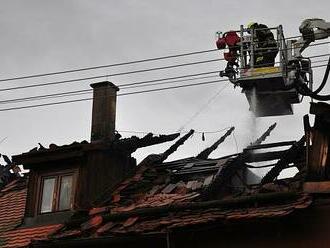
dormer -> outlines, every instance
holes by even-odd
[[[121,181],[134,172],[137,161],[130,155],[139,148],[172,140],[176,138],[179,134],[155,136],[149,134],[142,138],[134,137],[120,140],[120,135],[115,133],[116,97],[117,87],[110,82],[101,82],[90,85],[93,89],[93,101],[91,137],[91,141],[75,142],[69,145],[57,146],[52,144],[47,148],[41,146],[30,151],[13,157],[13,161],[17,164],[22,164],[24,168],[29,170],[29,177],[25,216],[25,222],[28,226],[43,223],[61,223],[72,214],[74,210],[86,210],[102,202],[102,197]]]
[[[85,209],[93,205],[102,192],[114,186],[133,170],[136,164],[135,160],[131,156],[131,151],[123,149],[118,145],[115,136],[116,94],[118,88],[113,84],[109,82],[101,82],[90,85],[93,89],[93,101],[91,142],[84,141],[80,143],[76,142],[70,145],[58,146],[51,144],[48,149],[43,147],[31,149],[33,150],[13,157],[14,162],[18,164],[22,164],[24,168],[29,170],[28,192],[25,216],[29,219],[36,220],[43,220],[48,218],[44,216],[54,216],[59,219],[70,214],[71,210]]]

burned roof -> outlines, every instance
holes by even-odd
[[[164,135],[155,136],[151,133],[149,133],[141,138],[134,136],[127,138],[119,138],[122,137],[118,134],[115,140],[112,141],[108,140],[103,140],[91,142],[86,141],[78,142],[73,142],[72,144],[59,146],[55,144],[50,144],[48,148],[39,143],[39,147],[35,147],[28,152],[13,156],[13,161],[18,164],[25,164],[38,163],[44,161],[49,161],[53,159],[59,159],[82,156],[84,152],[92,150],[96,150],[100,149],[107,150],[121,150],[127,153],[132,153],[139,148],[153,145],[174,140],[176,138],[181,134],[177,133]]]
[[[0,158],[2,157],[5,163],[5,165],[0,164],[0,190],[8,184],[13,181],[20,178],[21,177],[20,172],[21,171],[19,167],[14,163],[11,160],[7,155],[1,154],[0,153]]]
[[[65,225],[59,225],[49,229],[43,237],[39,236],[37,244],[46,244],[63,239],[67,240],[92,239],[98,237],[113,237],[126,236],[132,234],[148,234],[166,232],[171,229],[206,225],[212,223],[225,223],[255,219],[280,218],[309,207],[312,202],[311,196],[302,192],[302,177],[295,177],[289,180],[274,180],[277,173],[271,173],[270,179],[258,185],[246,185],[246,170],[254,167],[253,162],[268,161],[278,161],[274,164],[265,165],[273,168],[277,172],[292,165],[301,168],[305,165],[304,155],[304,138],[297,142],[293,141],[265,144],[260,144],[269,134],[273,127],[269,128],[263,135],[240,153],[214,159],[207,158],[230,133],[232,128],[214,144],[200,153],[201,155],[165,162],[169,155],[176,151],[193,133],[193,129],[177,141],[163,153],[149,155],[138,165],[134,174],[120,183],[117,187],[100,193],[91,209],[77,211]],[[24,227],[20,230],[24,233]]]
[[[250,162],[256,157],[260,160],[263,155],[266,160],[272,160],[290,152],[290,148],[283,148],[297,143],[295,142],[283,142],[279,144],[260,145],[262,149],[281,147],[282,151],[273,153],[265,152],[256,154],[255,150],[259,150],[260,138],[257,143],[253,143],[242,153],[215,159],[210,159],[204,156],[191,157],[164,163],[164,155],[168,153],[150,155],[140,163],[134,175],[124,181],[112,192],[105,192],[100,196],[99,201],[95,203],[95,207],[72,218],[66,226],[50,237],[49,243],[53,240],[69,239],[92,238],[105,236],[110,237],[118,237],[124,235],[166,232],[170,229],[224,222],[240,220],[241,221],[258,218],[275,218],[288,215],[297,210],[309,207],[312,201],[310,196],[298,190],[301,186],[298,179],[290,181],[281,180],[268,184],[256,186],[249,186],[244,183],[244,174]],[[173,151],[189,137],[187,134],[166,151]],[[211,194],[215,186],[222,194]],[[234,180],[235,175],[240,180]],[[227,176],[226,180],[222,179]]]

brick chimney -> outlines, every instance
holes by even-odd
[[[119,91],[118,87],[112,83],[108,81],[102,81],[104,82],[94,83],[90,85],[93,89],[93,100],[92,119],[91,138],[91,142],[106,140],[110,141],[114,139],[115,133],[116,108],[116,103],[117,91]]]

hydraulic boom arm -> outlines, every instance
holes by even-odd
[[[330,22],[326,22],[325,20],[316,18],[312,18],[314,19],[307,19],[303,21],[299,28],[300,32],[303,36],[299,39],[297,41],[294,45],[294,55],[296,58],[301,57],[301,53],[308,47],[310,43],[315,41],[316,40],[325,39],[329,37],[330,35]]]

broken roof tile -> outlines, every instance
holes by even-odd
[[[175,188],[174,193],[179,195],[183,195],[187,194],[188,191],[185,185],[186,184],[181,184],[179,185]]]
[[[195,180],[191,181],[188,181],[188,182],[186,186],[187,189],[191,189],[196,182],[197,184],[197,181]]]
[[[82,233],[82,231],[78,229],[73,229],[75,230],[67,230],[57,234],[53,235],[52,238],[61,239],[71,237],[77,237],[81,235]]]
[[[171,193],[177,186],[177,184],[168,184],[162,191],[162,193],[167,194]]]
[[[131,217],[126,220],[123,224],[124,227],[128,227],[133,225],[139,218],[138,216],[134,217]]]
[[[109,207],[105,206],[103,207],[93,208],[89,210],[89,215],[94,215],[102,213],[109,211]]]
[[[156,185],[152,187],[152,188],[148,193],[149,196],[151,196],[157,193],[157,191],[158,193],[161,186],[160,185]]]
[[[192,186],[192,190],[195,191],[197,189],[201,188],[203,184],[202,182],[195,181],[193,185]]]
[[[230,205],[211,205],[206,207],[208,203],[213,204],[220,198],[202,199],[201,194],[207,190],[209,186],[213,184],[216,177],[227,175],[223,170],[238,169],[244,163],[245,155],[241,153],[217,159],[207,159],[187,158],[166,163],[162,162],[161,155],[151,155],[141,162],[134,175],[119,185],[112,193],[110,204],[108,213],[105,208],[94,209],[89,212],[103,216],[100,222],[91,219],[93,215],[89,216],[89,221],[85,221],[80,231],[89,230],[82,235],[93,237],[100,235],[107,235],[114,236],[118,234],[160,232],[173,227],[183,227],[208,223],[218,221],[232,221],[259,218],[275,218],[289,214],[298,209],[308,207],[312,201],[297,199],[286,202],[278,202],[269,205],[255,204],[255,198],[251,197],[251,202],[242,204]],[[223,201],[227,202],[238,200],[231,193],[228,198]],[[255,195],[258,191],[254,189],[248,192]],[[215,192],[219,192],[219,187],[214,187]]]
[[[82,224],[81,225],[81,229],[82,231],[86,231],[92,229],[92,228],[96,228],[102,224],[103,220],[102,216],[98,215],[97,215],[93,217],[86,222]]]
[[[211,183],[213,179],[213,175],[211,175],[206,178],[205,179],[203,183],[203,186],[207,186]]]
[[[97,229],[96,232],[98,235],[102,235],[107,232],[116,225],[118,224],[114,222],[108,222]]]
[[[121,198],[120,194],[114,194],[112,197],[112,202],[115,203],[119,202]]]

